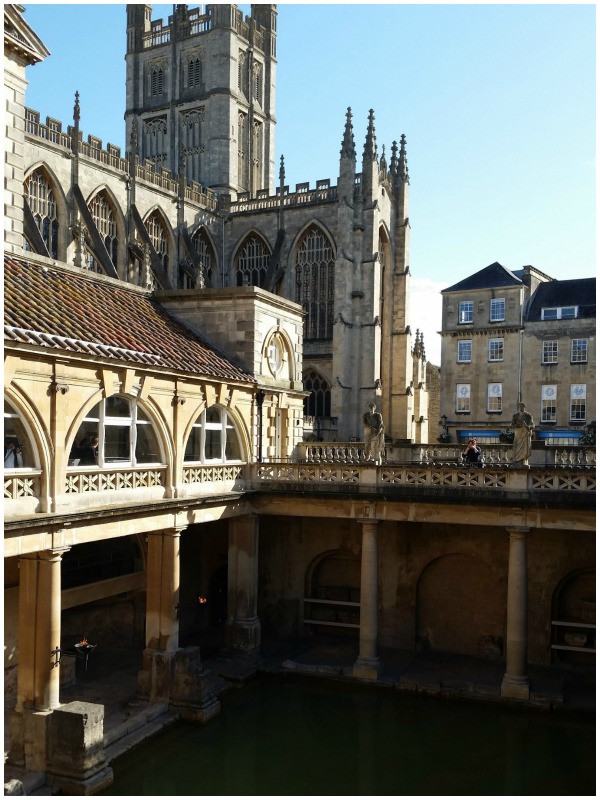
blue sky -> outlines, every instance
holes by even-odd
[[[529,263],[558,279],[595,275],[596,13],[595,4],[432,5],[424,4],[278,4],[277,124],[276,153],[284,155],[288,185],[327,178],[336,183],[346,108],[352,107],[356,151],[362,152],[369,110],[374,108],[377,143],[390,154],[391,142],[406,134],[410,177],[411,269],[415,291],[415,327],[427,331],[440,330],[437,292],[495,261],[513,270]],[[53,54],[28,71],[27,105],[70,125],[75,90],[80,92],[82,131],[124,148],[125,61],[125,5],[28,3],[24,17]],[[173,5],[153,5],[153,19],[167,19]],[[438,351],[433,341],[427,355]]]

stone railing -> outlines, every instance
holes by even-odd
[[[185,485],[215,483],[239,482],[243,480],[245,475],[245,465],[215,465],[209,466],[183,467],[183,482]]]
[[[332,485],[342,491],[348,486],[380,491],[399,489],[420,490],[430,489],[437,490],[499,490],[509,493],[519,493],[569,491],[595,493],[595,470],[590,467],[578,469],[557,467],[541,468],[528,468],[488,465],[469,467],[454,465],[384,465],[376,467],[372,464],[322,464],[265,463],[254,465],[252,471],[253,488],[275,488],[285,490],[287,486],[312,490],[319,488],[331,490]]]
[[[336,202],[338,197],[337,186],[307,191],[302,191],[283,195],[283,207],[295,207],[324,202]],[[251,199],[242,198],[235,202],[231,203],[230,209],[232,213],[251,212],[266,210],[278,210],[281,205],[280,193],[275,195],[261,196]]]
[[[4,500],[18,500],[22,498],[39,498],[41,491],[41,476],[42,474],[40,470],[28,470],[20,472],[5,473],[4,478]]]
[[[82,469],[70,468],[66,474],[65,489],[65,494],[76,494],[108,492],[145,488],[160,487],[165,487],[166,466],[157,466],[155,467],[128,467],[101,469],[95,468]]]

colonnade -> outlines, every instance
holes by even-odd
[[[19,651],[17,701],[13,715],[11,760],[34,770],[45,771],[49,741],[49,716],[60,707],[59,680],[61,609],[61,558],[67,547],[38,552],[20,557],[19,614]],[[183,527],[148,533],[146,589],[146,638],[139,684],[141,694],[152,700],[169,700],[172,696],[173,664],[180,653],[178,612],[180,580],[180,544]],[[229,520],[227,646],[241,658],[252,659],[259,653],[261,635],[257,606],[258,582],[259,520],[257,515],[251,514]],[[522,699],[530,697],[527,667],[527,528],[509,528],[506,651],[506,669],[501,688],[501,696]],[[365,506],[366,515],[357,519],[362,528],[359,652],[352,671],[355,678],[371,681],[378,679],[381,667],[378,651],[379,587],[378,565],[379,561],[378,522],[369,506]],[[203,709],[204,718],[214,712],[214,703],[209,711]]]

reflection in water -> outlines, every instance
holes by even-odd
[[[104,795],[561,795],[593,795],[595,791],[594,719],[576,720],[559,715],[399,693],[388,690],[351,689],[264,678],[222,699],[222,714],[203,727],[180,722],[114,763],[115,783]]]

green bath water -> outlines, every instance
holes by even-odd
[[[595,795],[595,731],[593,717],[581,718],[381,690],[358,689],[265,677],[223,698],[221,714],[203,726],[179,722],[113,763],[115,781],[103,795],[242,795],[479,795]]]

